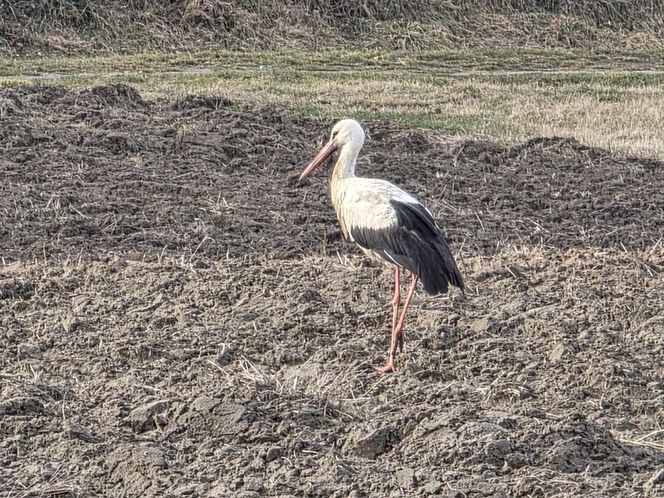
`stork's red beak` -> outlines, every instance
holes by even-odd
[[[336,149],[334,141],[330,140],[320,151],[302,173],[299,178],[299,182],[315,170],[325,162]]]

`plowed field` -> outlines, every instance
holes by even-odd
[[[342,240],[328,196],[328,171],[320,171],[301,185],[294,180],[328,134],[332,122],[296,117],[285,111],[241,109],[222,99],[196,97],[147,101],[130,87],[114,86],[74,92],[57,87],[28,87],[0,90],[0,495],[5,496],[391,497],[396,496],[662,496],[664,492],[664,171],[657,161],[624,158],[565,139],[548,138],[508,147],[472,138],[457,139],[374,121],[358,167],[359,173],[391,180],[424,199],[446,234],[469,288],[465,299],[455,292],[434,298],[419,292],[414,300],[397,373],[380,376],[371,367],[384,361],[389,339],[391,283],[390,269],[370,265],[356,248]]]

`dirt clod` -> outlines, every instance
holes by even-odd
[[[359,433],[355,435],[351,435],[346,444],[348,449],[352,451],[355,455],[365,458],[374,459],[380,455],[388,451],[393,445],[398,436],[393,428],[386,427],[374,430],[369,433]]]

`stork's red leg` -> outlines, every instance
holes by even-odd
[[[395,370],[395,366],[394,362],[398,345],[403,333],[403,330],[405,323],[406,314],[411,300],[414,294],[418,280],[417,275],[413,274],[412,277],[412,282],[405,300],[401,314],[392,332],[390,347],[388,354],[388,362],[382,367],[375,367],[376,370],[382,373],[391,372]]]
[[[393,313],[392,326],[391,330],[393,334],[397,326],[398,322],[398,307],[400,303],[401,296],[400,291],[400,268],[395,266],[395,291],[394,296],[392,301],[393,309]],[[403,334],[398,334],[398,348],[401,353],[403,350]]]
[[[397,266],[395,266],[394,273],[394,293],[392,301],[391,300],[393,314],[392,321],[392,327],[391,329],[393,334],[398,322],[398,307],[400,303],[400,268]]]
[[[399,346],[399,350],[402,351],[403,349],[403,332],[405,325],[405,321],[407,310],[414,294],[417,285],[418,279],[417,275],[413,274],[411,286],[405,300],[401,315],[399,320],[397,324],[397,341]],[[395,354],[397,350],[393,350],[393,354]]]

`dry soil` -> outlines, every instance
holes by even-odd
[[[543,138],[510,148],[474,138],[451,138],[374,121],[358,168],[364,173],[394,181],[424,199],[446,233],[468,285],[467,297],[417,295],[407,327],[406,344],[395,375],[377,375],[371,366],[383,362],[389,338],[391,275],[388,269],[371,266],[354,247],[341,239],[327,193],[328,171],[320,171],[300,186],[295,179],[327,135],[331,122],[301,118],[276,109],[244,109],[221,98],[144,99],[130,87],[116,86],[73,92],[57,87],[30,87],[0,90],[0,497],[276,496],[343,497],[441,496],[662,496],[664,492],[664,242],[663,165],[652,160],[622,158],[568,139]]]

